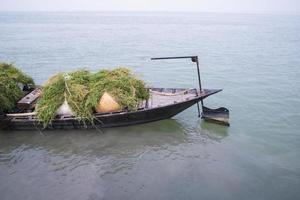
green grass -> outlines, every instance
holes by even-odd
[[[17,102],[21,97],[22,99],[23,93],[21,87],[21,86],[26,84],[29,85],[34,85],[34,83],[33,79],[11,64],[5,63],[0,63],[0,111],[3,112],[11,112],[15,107]]]
[[[144,82],[136,78],[129,69],[122,67],[124,68],[117,68],[113,70],[101,70],[96,73],[91,73],[85,70],[81,70],[65,74],[61,73],[56,75],[51,78],[43,89],[41,98],[38,102],[37,108],[36,110],[38,119],[43,123],[44,127],[48,126],[55,117],[57,109],[62,105],[65,99],[66,99],[68,103],[78,120],[93,123],[94,118],[93,116],[94,110],[103,94],[107,92],[121,105],[122,109],[134,110],[137,109],[138,103],[149,98],[149,93]]]
[[[36,110],[38,119],[43,123],[44,127],[48,126],[55,117],[58,109],[63,103],[66,98],[68,103],[75,115],[81,119],[91,119],[91,114],[86,112],[83,108],[82,103],[84,103],[89,90],[88,87],[90,77],[90,73],[84,70],[80,70],[67,74],[60,73],[50,78],[44,88],[43,88],[41,97],[38,102]]]

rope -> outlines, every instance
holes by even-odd
[[[68,80],[72,77],[67,73],[66,73],[63,75],[66,88],[70,96],[71,94],[71,93],[68,86],[67,81]]]

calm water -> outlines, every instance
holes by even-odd
[[[2,130],[0,136],[0,200],[37,199],[55,200],[59,199],[86,200],[107,199],[281,199],[300,199],[300,26],[300,16],[220,14],[156,13],[0,13],[0,60],[14,63],[28,73],[33,76],[37,83],[42,83],[51,75],[60,71],[68,71],[82,67],[95,71],[104,67],[129,66],[152,86],[181,87],[197,87],[196,66],[187,60],[175,61],[150,61],[151,56],[161,56],[199,55],[204,88],[224,88],[223,92],[206,100],[205,104],[211,107],[225,106],[231,110],[231,127],[229,128],[203,122],[197,118],[196,106],[191,108],[172,119],[138,126],[110,129],[101,132],[94,130],[75,131],[9,132]]]

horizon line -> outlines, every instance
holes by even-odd
[[[181,10],[0,10],[0,12],[41,12],[56,13],[60,12],[71,13],[97,13],[95,12],[102,13],[202,13],[223,14],[252,14],[265,15],[263,14],[272,15],[300,15],[300,12],[283,12],[285,11],[277,12],[270,12],[240,11],[197,11],[189,10],[185,11]]]

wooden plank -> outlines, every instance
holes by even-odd
[[[36,114],[36,112],[32,112],[28,113],[11,113],[5,115],[8,117],[20,117],[35,116]]]
[[[35,89],[31,92],[25,96],[19,101],[18,100],[17,107],[20,109],[32,109],[34,108],[37,101],[41,94],[41,88],[37,88]]]

